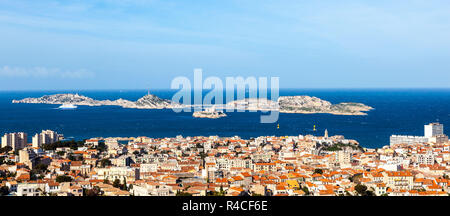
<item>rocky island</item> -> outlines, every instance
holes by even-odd
[[[115,106],[119,106],[125,108],[148,109],[155,109],[178,108],[183,106],[179,104],[174,103],[170,100],[160,98],[154,95],[149,94],[141,98],[136,101],[131,101],[123,99],[111,100],[96,100],[82,95],[76,94],[55,94],[53,95],[46,95],[39,98],[27,98],[20,100],[13,100],[12,103],[23,103],[46,104],[71,104],[75,105],[96,106],[102,106],[106,105]]]
[[[325,113],[337,115],[368,115],[365,112],[372,110],[374,108],[361,103],[346,102],[337,104],[333,104],[330,102],[316,97],[306,96],[280,96],[277,101],[273,101],[267,99],[249,98],[241,100],[237,100],[220,106],[224,109],[235,109],[257,111],[269,111],[277,110],[282,113],[300,113],[304,114]],[[182,108],[188,106],[172,102],[171,100],[163,99],[151,94],[146,95],[136,101],[131,101],[123,99],[111,100],[97,100],[78,94],[56,94],[52,95],[46,95],[39,98],[27,98],[20,100],[13,100],[12,103],[30,103],[53,104],[67,104],[91,106],[104,106],[102,105],[119,106],[124,108],[147,109],[159,109]],[[200,118],[217,118],[226,117],[225,113],[213,111],[209,110],[194,112],[192,116]]]
[[[210,118],[215,119],[228,116],[226,114],[220,111],[217,111],[215,106],[212,107],[207,109],[203,111],[197,111],[193,113],[193,117],[200,118]]]
[[[279,108],[280,112],[285,113],[302,113],[306,114],[319,113],[327,113],[337,115],[368,115],[365,112],[372,110],[373,108],[364,104],[360,103],[346,103],[332,104],[331,102],[320,99],[321,98],[306,96],[283,96],[278,99]]]
[[[364,104],[360,103],[345,103],[333,104],[330,102],[316,97],[304,96],[282,96],[278,98],[278,101],[274,101],[266,99],[262,99],[252,98],[241,100],[234,101],[227,104],[226,105],[227,108],[231,108],[247,110],[260,111],[264,111],[277,110],[282,113],[300,113],[304,114],[325,113],[337,115],[368,115],[365,112],[372,110],[373,108]]]

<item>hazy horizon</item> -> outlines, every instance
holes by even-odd
[[[108,89],[28,89],[12,90],[8,90],[0,89],[0,92],[24,92],[28,91],[33,92],[45,91],[49,92],[62,91],[146,91],[144,92],[150,91],[150,93],[153,91],[178,91],[181,89],[159,88],[152,88],[148,89],[142,88],[127,88],[129,89],[121,88],[123,89],[117,88],[112,88]],[[366,90],[371,91],[371,90],[375,91],[384,90],[425,90],[423,91],[430,90],[450,90],[450,87],[445,87],[429,88],[425,87],[419,88],[421,87],[415,88],[406,87],[390,88],[382,88],[378,87],[370,88],[371,87],[365,88],[360,88],[356,87],[352,88],[332,88],[318,87],[316,88],[313,87],[309,88],[279,88],[280,91],[287,90],[331,90],[329,91],[336,90]],[[201,89],[206,92],[211,91],[211,89]],[[192,91],[196,91],[196,89],[192,89]],[[267,89],[270,91],[270,88]]]

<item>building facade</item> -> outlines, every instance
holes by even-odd
[[[444,134],[443,125],[438,123],[431,123],[429,124],[424,126],[425,133],[425,137],[430,138],[436,136],[442,135]]]
[[[54,131],[48,130],[44,130],[39,134],[35,134],[32,138],[32,143],[33,147],[39,147],[44,144],[51,144],[56,142],[62,139],[63,136]]]
[[[24,148],[27,144],[27,134],[23,132],[19,132],[15,133],[6,133],[2,138],[1,146],[2,148],[4,147],[9,146],[13,149],[11,150],[19,150]]]

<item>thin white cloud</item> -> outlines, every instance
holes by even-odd
[[[16,67],[4,66],[0,68],[0,77],[19,78],[50,78],[73,79],[79,79],[92,78],[95,74],[84,69],[81,69],[72,71],[66,70],[62,70],[58,68],[34,67],[28,68],[20,67]]]

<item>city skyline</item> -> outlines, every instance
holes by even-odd
[[[58,212],[54,206],[67,208],[71,200],[106,200],[95,209],[116,211],[129,208],[123,201],[133,201],[132,207],[178,215],[193,214],[256,214],[285,215],[300,210],[299,203],[315,210],[354,212],[355,207],[405,210],[396,199],[408,201],[418,200],[422,206],[427,198],[436,206],[438,199],[447,201],[450,195],[450,60],[450,1],[442,0],[340,0],[309,1],[305,0],[230,0],[222,1],[190,0],[0,0],[0,171],[0,199],[16,202],[21,199],[47,200],[45,205],[35,201],[25,209],[34,212]],[[387,202],[383,204],[367,203],[370,199]],[[6,205],[7,209],[21,211],[21,209]],[[121,202],[116,206],[110,203],[114,200]],[[313,201],[317,206],[306,204]]]
[[[4,33],[0,35],[2,53],[0,53],[0,90],[31,90],[98,89],[169,89],[171,80],[178,76],[192,77],[193,68],[202,68],[205,76],[217,76],[223,79],[227,76],[279,76],[281,88],[448,88],[450,43],[447,39],[450,35],[450,3],[443,1],[400,1],[394,2],[346,1],[338,3],[329,1],[317,3],[307,2],[285,1],[281,4],[249,1],[244,2],[234,1],[208,3],[173,1],[113,1],[99,0],[86,2],[49,0],[33,2],[3,0],[0,9],[0,24]]]
[[[247,140],[237,136],[230,137],[210,136],[182,136],[158,138],[144,136],[132,137],[98,137],[86,139],[82,141],[63,140],[62,135],[50,130],[45,130],[34,136],[32,144],[23,139],[28,134],[20,133],[10,133],[3,136],[0,151],[3,176],[8,175],[0,194],[11,196],[298,196],[448,196],[450,190],[448,173],[449,143],[448,136],[443,133],[444,124],[431,123],[424,126],[425,140],[396,139],[400,136],[392,136],[390,145],[379,148],[368,148],[361,146],[357,140],[349,139],[341,135],[329,135],[326,129],[322,135],[262,136]]]

